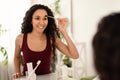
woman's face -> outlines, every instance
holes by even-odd
[[[47,18],[48,15],[46,11],[47,10],[41,9],[39,9],[35,11],[32,17],[32,19],[33,31],[42,32],[40,33],[44,32],[44,31],[48,24],[48,16]]]

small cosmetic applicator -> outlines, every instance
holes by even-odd
[[[50,16],[46,16],[50,18],[57,19],[57,18]]]

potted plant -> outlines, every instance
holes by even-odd
[[[7,66],[8,64],[8,57],[7,50],[5,48],[5,46],[4,48],[1,44],[0,47],[0,61],[2,65]],[[2,26],[0,23],[0,35],[1,37],[2,33],[4,33],[8,30],[4,29],[1,28]]]

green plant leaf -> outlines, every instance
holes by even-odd
[[[4,55],[3,56],[3,59],[1,63],[5,66],[9,65],[8,64],[8,56],[7,51],[4,47],[0,46],[0,54]]]

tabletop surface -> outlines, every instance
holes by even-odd
[[[38,75],[36,80],[57,80],[56,75],[55,73],[49,73],[51,74],[39,75]],[[14,79],[12,80],[27,80],[25,76],[20,78]]]

